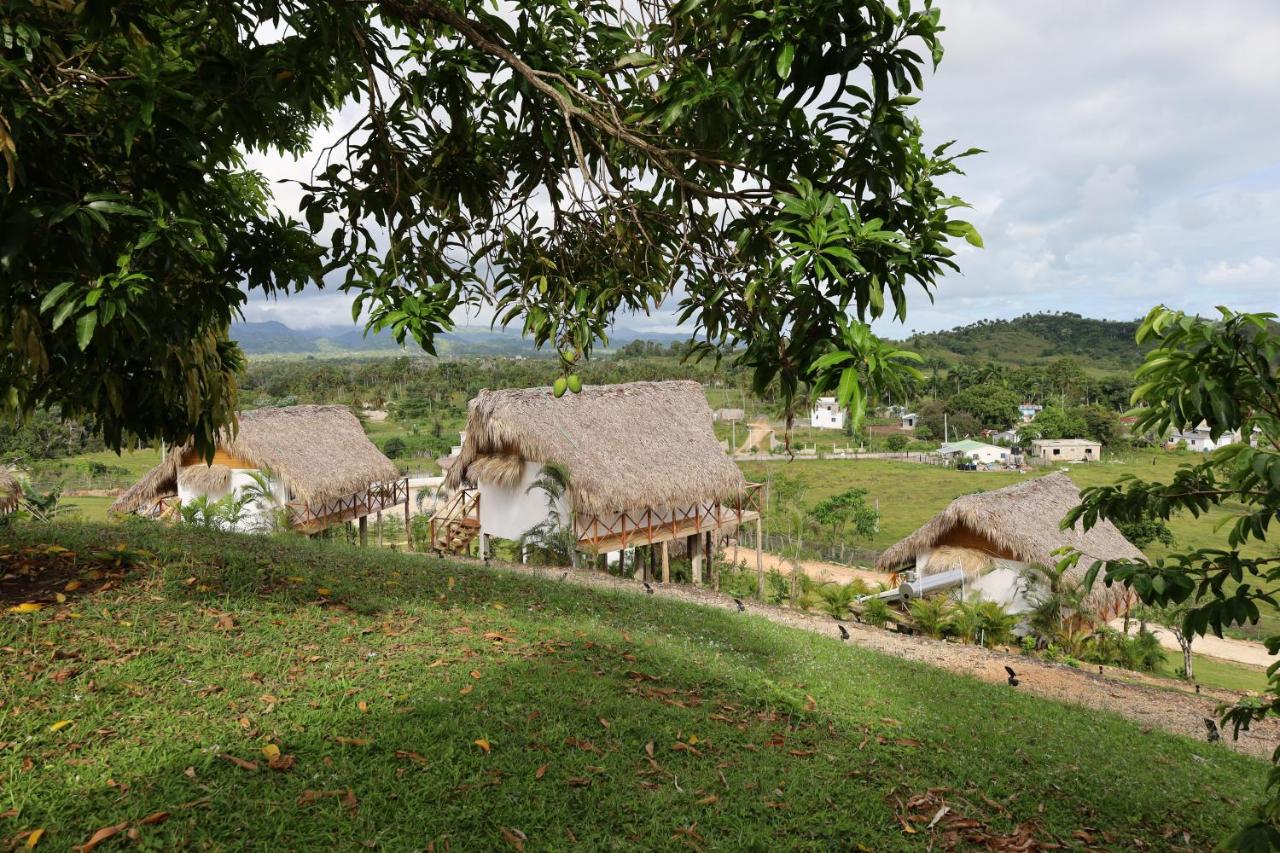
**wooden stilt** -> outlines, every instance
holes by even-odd
[[[648,557],[645,580],[648,581],[653,580],[656,575],[656,551],[652,544],[647,547]]]
[[[410,510],[410,501],[408,495],[408,491],[406,488],[406,496],[404,506],[405,536],[406,536],[406,551],[413,551],[413,544]]]
[[[663,541],[661,545],[661,564],[662,572],[661,579],[663,584],[670,583],[670,571],[668,541]]]
[[[703,563],[702,552],[699,534],[693,534],[688,537],[687,544],[687,548],[691,561],[692,584],[699,585],[702,583],[703,571],[702,573]]]
[[[488,542],[489,538],[488,534],[482,532],[478,538],[479,544],[479,553],[480,559],[487,562],[489,558],[489,551]]]
[[[383,522],[381,509],[377,513],[377,532],[378,546],[383,548]]]
[[[763,567],[762,550],[763,545],[762,534],[762,526],[761,519],[757,518],[755,522],[755,531],[756,545],[755,549],[758,595],[762,602],[765,598],[765,576]]]
[[[367,515],[359,516],[358,523],[358,536],[360,546],[365,547],[368,545],[368,522]]]
[[[714,562],[713,537],[713,531],[707,531],[705,534],[705,552],[706,574],[707,580],[711,584],[718,590],[718,578],[715,571]]]

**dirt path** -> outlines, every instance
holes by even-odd
[[[774,430],[767,420],[758,420],[748,424],[749,432],[737,452],[742,453],[749,452],[751,448],[761,445]],[[767,453],[770,449],[766,443],[762,448]]]
[[[1221,638],[1211,635],[1196,637],[1192,643],[1193,654],[1207,656],[1238,663],[1265,668],[1275,661],[1261,643],[1231,638]],[[1181,647],[1171,631],[1160,626],[1148,624],[1148,630],[1155,634],[1164,648],[1177,652],[1181,661]],[[1124,619],[1119,619],[1111,622],[1109,626],[1119,631],[1124,630]],[[1130,621],[1130,633],[1136,633],[1139,629],[1138,623]]]
[[[1200,740],[1205,739],[1204,717],[1217,717],[1216,706],[1234,701],[1238,695],[1228,691],[1205,688],[1202,695],[1180,688],[1175,682],[1108,667],[1101,676],[1095,665],[1086,670],[1032,659],[1019,654],[902,635],[864,625],[848,623],[852,641],[877,651],[995,683],[1006,682],[1005,665],[1011,666],[1020,676],[1021,690],[1067,704],[1106,710],[1145,725]],[[640,592],[638,583],[596,571],[500,564],[502,568],[593,587]],[[831,618],[753,602],[748,607],[749,613],[779,624],[835,637],[837,633]],[[1266,759],[1280,740],[1280,721],[1268,720],[1243,733],[1237,742],[1224,733],[1223,747]],[[735,610],[732,598],[710,590],[683,585],[666,587],[656,584],[656,594],[711,607]]]
[[[814,580],[826,580],[846,584],[855,579],[860,579],[873,587],[879,583],[888,583],[889,575],[875,571],[855,568],[839,564],[812,560],[803,560],[801,566],[803,573]],[[792,563],[779,555],[764,551],[762,561],[766,571],[776,569],[786,576],[790,576],[792,572]],[[743,553],[749,566],[754,566],[754,550],[745,548],[740,551],[740,560]]]

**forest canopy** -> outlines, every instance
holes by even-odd
[[[9,412],[55,407],[69,417],[88,413],[113,447],[129,434],[212,447],[213,432],[233,418],[241,355],[226,335],[248,292],[283,295],[315,282],[348,291],[355,316],[429,350],[458,307],[485,301],[533,340],[559,354],[566,373],[605,337],[612,317],[677,298],[683,321],[708,348],[736,342],[758,388],[774,383],[789,398],[810,381],[813,365],[839,344],[850,320],[906,315],[908,298],[934,290],[940,274],[956,267],[948,239],[981,240],[938,183],[968,151],[926,146],[912,109],[942,52],[940,15],[931,4],[802,0],[770,8],[742,0],[618,3],[533,0],[500,12],[480,0],[379,0],[375,2],[280,0],[87,0],[81,3],[10,0],[0,12],[0,229],[0,325],[7,330],[0,379]],[[245,152],[304,153],[341,110],[356,116],[303,187],[301,223],[275,212],[266,180],[246,167]],[[840,393],[851,398],[859,372],[848,364]]]

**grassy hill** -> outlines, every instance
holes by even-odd
[[[19,842],[37,828],[51,849],[66,849],[106,827],[155,849],[675,849],[919,850],[960,841],[984,848],[1021,838],[1132,849],[1208,848],[1257,799],[1267,767],[1259,761],[1091,710],[1070,707],[745,616],[637,595],[588,590],[496,570],[307,541],[219,535],[140,522],[122,526],[14,526],[0,533],[5,572],[38,572],[32,589],[49,604],[35,613],[0,612],[0,664],[3,668],[0,777],[6,779],[0,833]],[[926,827],[944,804],[966,828]],[[52,596],[72,579],[82,585],[56,605]]]
[[[914,335],[905,342],[908,347],[926,357],[938,357],[950,362],[996,363],[1012,366],[1041,364],[1063,356],[1085,359],[1093,369],[1130,372],[1141,362],[1142,354],[1134,339],[1140,321],[1117,321],[1093,319],[1070,313],[1055,314],[1027,314],[1011,320],[990,320],[939,332]]]

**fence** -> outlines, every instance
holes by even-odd
[[[880,552],[862,547],[814,544],[803,542],[799,556],[803,559],[816,560],[851,567],[861,567],[873,566],[878,558]],[[794,542],[784,535],[766,532],[763,536],[764,550],[776,554],[790,556],[795,552]],[[746,528],[740,531],[739,542],[742,548],[755,549],[755,537],[753,528]]]

